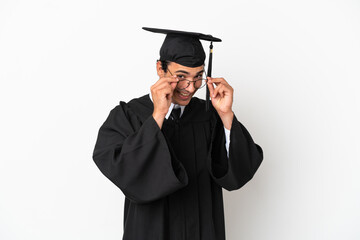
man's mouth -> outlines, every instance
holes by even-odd
[[[182,100],[187,101],[190,97],[192,94],[190,92],[184,91],[178,91],[179,95],[179,98]]]
[[[181,95],[186,97],[190,95],[190,93],[180,92],[180,96]]]

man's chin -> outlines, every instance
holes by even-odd
[[[189,98],[185,100],[180,98],[175,97],[175,99],[173,96],[173,103],[183,106],[184,106],[188,105],[191,100],[192,96],[193,95],[189,96]]]

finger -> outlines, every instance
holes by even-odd
[[[221,84],[221,83],[225,85],[229,85],[227,81],[223,78],[211,78],[211,82],[216,84],[217,85]]]
[[[215,89],[214,93],[213,94],[215,98],[217,95],[218,95],[221,88],[221,84],[219,87],[218,85]]]
[[[162,79],[162,81],[170,83],[174,82],[178,82],[180,80],[175,76],[170,76],[172,77],[167,77]]]
[[[161,78],[151,87],[156,88],[159,86],[160,86],[165,83],[166,84],[177,83],[178,81],[178,79],[174,77],[169,77],[165,78]]]
[[[165,81],[163,81],[158,83],[156,84],[158,85],[154,86],[154,90],[158,90],[157,91],[166,87],[169,86],[169,83]]]
[[[161,91],[166,91],[168,93],[170,90],[172,93],[173,89],[172,85],[166,82],[165,82],[159,86],[158,90]],[[172,83],[175,85],[176,87],[176,83]]]
[[[167,82],[163,82],[163,83],[151,89],[152,95],[155,96],[163,97],[168,94],[173,92],[173,89]]]
[[[174,91],[174,88],[171,87],[173,86],[169,86],[166,90],[167,95],[166,95],[168,99],[171,99],[173,95]]]
[[[172,80],[179,81],[178,77],[177,76],[177,75],[174,75],[170,77],[171,80],[174,81]]]
[[[211,78],[211,82],[216,83],[222,83],[227,81],[223,78]]]
[[[173,91],[176,87],[177,85],[177,81],[176,83],[172,82],[171,84],[170,82],[170,85]]]
[[[219,87],[221,87],[221,88],[223,95],[224,96],[228,95],[232,95],[233,91],[233,89],[230,85],[222,83],[221,83]]]
[[[225,94],[224,93],[224,88],[222,84],[220,90],[219,88],[219,93],[221,97],[222,98],[223,98]]]
[[[219,86],[215,89],[216,91],[215,95],[216,94],[217,94],[222,98],[224,97],[226,92],[226,88],[223,84],[219,84]]]
[[[214,81],[214,78],[208,77],[208,82],[212,83],[210,84],[215,84],[216,87],[219,83],[220,82]]]

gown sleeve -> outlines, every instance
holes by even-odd
[[[163,134],[154,119],[151,115],[141,124],[135,114],[130,111],[125,103],[121,102],[118,106],[113,109],[99,131],[97,140],[93,154],[93,160],[103,174],[118,187],[119,187],[127,198],[136,203],[147,203],[161,198],[187,185],[188,179],[185,169],[172,152],[170,152]]]
[[[214,180],[222,187],[230,191],[238,189],[247,183],[252,178],[259,167],[263,159],[263,152],[260,146],[255,143],[254,142],[251,136],[244,126],[238,121],[235,115],[234,116],[230,132],[229,158],[227,155],[227,151],[225,147],[225,135],[221,119],[217,116],[215,127],[213,128],[211,145],[209,157],[210,159],[210,173]]]

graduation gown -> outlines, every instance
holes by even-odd
[[[124,231],[123,240],[225,240],[225,230],[222,187],[230,191],[239,189],[253,177],[263,158],[262,150],[252,139],[245,127],[234,117],[230,133],[229,159],[225,146],[225,137],[223,125],[214,108],[205,112],[205,101],[194,97],[186,107],[181,118],[176,121],[172,120],[165,120],[161,130],[152,116],[153,110],[153,104],[148,94],[127,103],[122,102],[111,111],[108,117],[100,129],[94,151],[93,158],[100,171],[118,187],[122,190],[125,196],[124,217]]]

